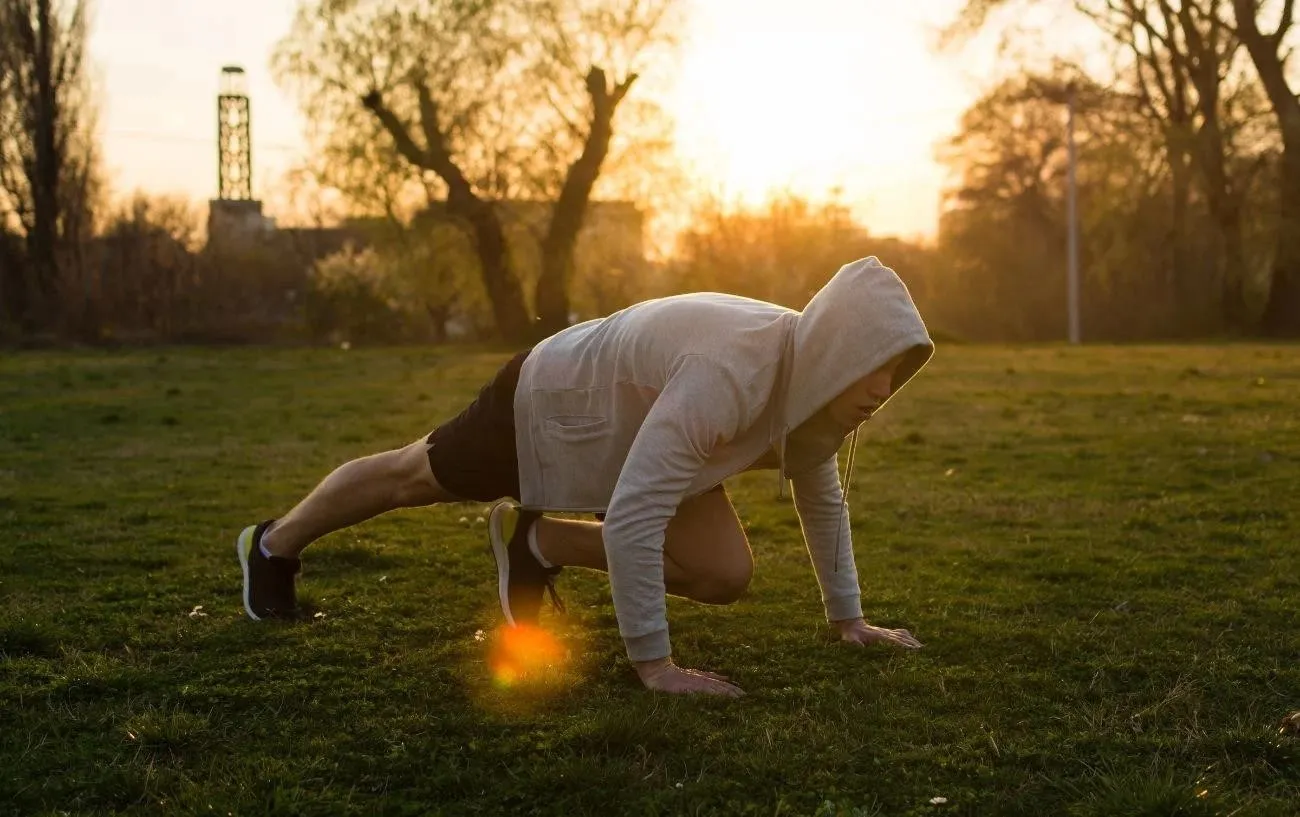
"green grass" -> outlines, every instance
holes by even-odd
[[[669,603],[678,660],[728,674],[750,693],[740,702],[659,697],[642,691],[623,657],[603,577],[571,571],[560,582],[571,613],[558,627],[573,653],[559,682],[504,690],[491,682],[478,632],[495,627],[494,579],[476,504],[398,512],[328,538],[308,551],[302,593],[321,615],[303,625],[257,625],[243,618],[233,540],[242,525],[282,512],[338,462],[412,441],[465,404],[506,355],[438,350],[184,350],[7,354],[0,365],[0,812],[272,814],[748,814],[1293,815],[1300,811],[1300,738],[1278,734],[1279,720],[1300,706],[1300,364],[1298,347],[943,348],[929,369],[866,430],[853,497],[855,539],[869,619],[912,629],[928,646],[918,653],[845,648],[830,641],[791,506],[777,500],[771,473],[747,475],[730,486],[754,547],[758,570],[747,598],[728,608]]]

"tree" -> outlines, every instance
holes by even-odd
[[[0,209],[0,221],[18,229],[25,238],[25,263],[5,271],[6,276],[20,276],[20,280],[6,280],[2,289],[8,313],[28,330],[51,327],[56,318],[61,269],[76,261],[81,241],[90,232],[90,205],[98,187],[89,78],[85,63],[87,14],[84,0],[61,4],[54,0],[0,0]]]
[[[1270,34],[1261,30],[1259,20],[1266,5],[1258,0],[1233,0],[1238,35],[1246,46],[1273,108],[1283,141],[1283,155],[1278,179],[1279,197],[1279,219],[1277,245],[1271,288],[1262,323],[1266,332],[1279,336],[1300,337],[1300,98],[1287,80],[1287,59],[1290,53],[1284,51],[1284,42],[1296,21],[1295,0],[1284,0],[1275,29]]]
[[[103,228],[90,254],[94,273],[87,276],[85,306],[76,317],[82,338],[95,339],[107,334],[173,340],[186,335],[195,316],[215,307],[200,289],[201,269],[194,251],[199,247],[200,218],[194,207],[181,197],[151,196],[137,191],[126,200],[115,204],[107,213]]]
[[[381,222],[363,230],[371,244],[360,251],[350,244],[313,264],[304,310],[309,332],[334,342],[378,342],[429,341],[440,343],[447,340],[449,325],[453,320],[469,326],[477,325],[481,306],[473,297],[474,290],[460,285],[466,267],[463,256],[471,251],[464,235],[447,224],[419,225],[417,229],[390,222]]]
[[[964,113],[959,133],[940,150],[940,159],[951,168],[960,182],[947,196],[940,221],[939,246],[944,269],[938,285],[945,293],[945,310],[951,327],[970,337],[1027,340],[1058,338],[1064,334],[1064,277],[1062,264],[1065,241],[1063,210],[1064,138],[1059,105],[1041,86],[1041,79],[1028,77],[1005,81],[984,95]],[[1053,84],[1063,90],[1064,81]]]
[[[358,146],[376,140],[376,126],[431,194],[445,196],[445,210],[472,238],[482,277],[501,334],[515,343],[530,340],[566,325],[569,311],[567,288],[572,271],[574,244],[595,185],[612,148],[616,114],[637,78],[637,66],[650,63],[674,41],[676,0],[585,0],[578,2],[507,0],[441,0],[427,4],[406,0],[307,3],[300,8],[293,30],[276,51],[279,74],[301,88],[309,117],[328,128],[330,141]],[[542,267],[535,293],[538,324],[530,321],[498,204],[511,199],[543,199],[553,204],[542,242]]]
[[[1182,176],[1184,158],[1190,159],[1202,187],[1217,235],[1215,259],[1224,316],[1230,326],[1243,327],[1247,322],[1244,293],[1245,257],[1242,245],[1242,189],[1229,174],[1229,151],[1222,113],[1224,82],[1239,44],[1221,20],[1226,0],[1183,0],[1176,8],[1167,0],[1126,0],[1118,14],[1092,14],[1100,25],[1119,22],[1109,33],[1134,53],[1135,67],[1134,77],[1140,104],[1151,116],[1168,124],[1166,139],[1174,172]],[[1179,243],[1184,247],[1187,243],[1182,233]]]
[[[1186,327],[1187,316],[1160,314],[1159,305],[1172,303],[1169,280],[1161,260],[1172,192],[1164,163],[1161,129],[1136,110],[1127,96],[1087,80],[1077,69],[1059,64],[1051,74],[1014,76],[993,87],[964,113],[959,133],[940,152],[940,159],[951,168],[957,182],[945,197],[938,240],[938,255],[929,285],[934,313],[947,328],[974,339],[1059,340],[1066,332],[1065,215],[1067,156],[1060,107],[1070,85],[1074,87],[1079,128],[1078,164],[1083,263],[1089,272],[1082,295],[1085,334],[1092,338],[1131,338],[1173,333]]]
[[[1245,285],[1250,267],[1243,244],[1246,197],[1267,152],[1260,140],[1242,137],[1254,113],[1255,87],[1239,68],[1239,41],[1225,21],[1228,0],[1075,0],[1069,5],[1117,44],[1116,71],[1141,111],[1161,128],[1172,185],[1167,267],[1177,282],[1179,300],[1199,300],[1197,291],[1210,286],[1219,292],[1221,317],[1230,327],[1248,327]],[[1202,201],[1208,212],[1214,243],[1209,247],[1214,263],[1207,278],[1198,274],[1194,208]],[[993,9],[1014,5],[1014,0],[968,0],[953,30],[958,35],[983,27]],[[1194,199],[1194,185],[1202,195]]]

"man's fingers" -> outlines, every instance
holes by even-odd
[[[745,693],[738,687],[728,682],[718,682],[718,690],[720,694],[730,697],[739,697],[744,696]]]
[[[886,642],[911,649],[918,649],[923,646],[909,631],[901,629],[894,630],[875,627],[869,627],[863,630],[856,630],[846,635],[843,640],[859,646],[864,646],[879,642]]]
[[[676,694],[705,694],[729,697],[742,697],[745,693],[740,688],[731,683],[723,676],[711,672],[673,667],[668,672],[655,678],[648,686],[658,691]]]
[[[691,683],[680,691],[690,694],[709,694],[727,697],[742,697],[745,693],[740,688],[726,682],[700,677],[701,683]]]
[[[908,646],[920,646],[920,643],[905,629],[888,630],[892,639],[898,643]]]
[[[891,634],[891,640],[900,645],[911,648],[920,648],[920,643],[906,631],[893,631]]]
[[[699,674],[708,680],[707,692],[724,695],[731,697],[738,697],[744,694],[743,690],[735,685],[728,682],[724,677],[708,672],[700,671]]]

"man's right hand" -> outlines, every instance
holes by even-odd
[[[745,694],[740,688],[729,682],[725,676],[709,672],[678,667],[670,657],[646,662],[635,662],[637,672],[646,688],[656,691],[677,694],[687,694],[700,693],[733,697],[739,697]]]

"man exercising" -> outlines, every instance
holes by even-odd
[[[788,479],[828,619],[847,643],[922,646],[908,631],[872,627],[863,618],[845,495],[858,428],[929,361],[934,346],[909,294],[898,276],[871,256],[842,267],[801,312],[761,301],[717,293],[695,293],[641,302],[609,316],[567,328],[508,361],[466,410],[407,447],[354,460],[337,468],[285,516],[246,528],[237,540],[246,611],[253,620],[295,615],[294,583],[301,551],[318,538],[390,510],[448,502],[506,500],[493,507],[488,526],[503,614],[510,625],[536,623],[544,595],[563,566],[607,571],[619,626],[629,656],[646,688],[673,693],[744,694],[718,674],[678,667],[671,657],[665,593],[714,604],[733,603],[747,587],[754,567],[748,540],[721,483],[744,470],[776,468],[780,486]],[[593,512],[601,522],[546,517],[546,512]],[[836,453],[851,436],[848,466],[841,482]]]

